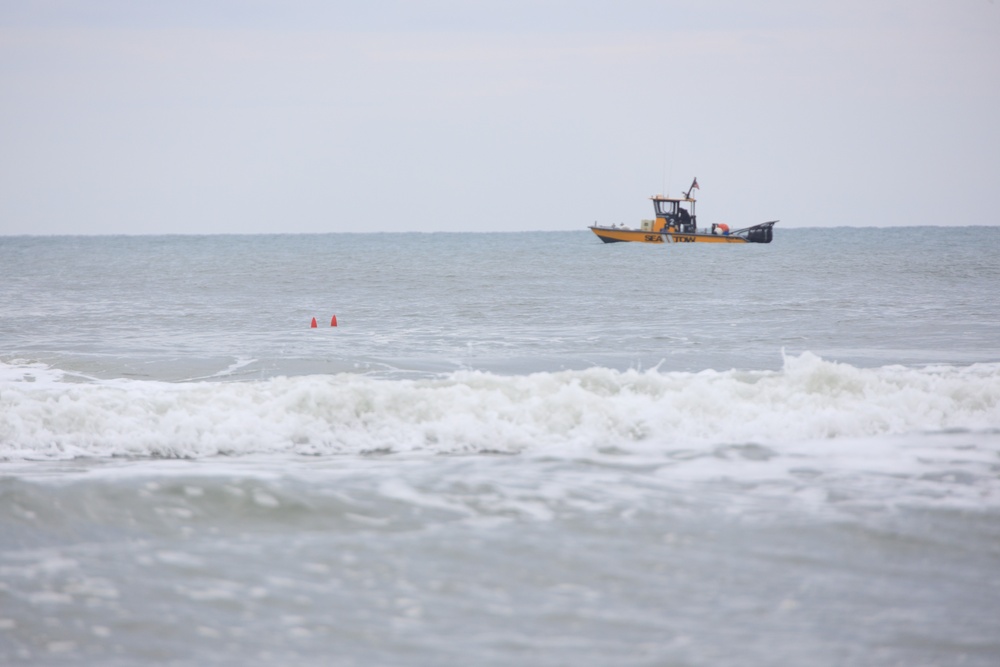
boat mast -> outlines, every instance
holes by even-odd
[[[690,195],[693,189],[701,189],[697,182],[697,177],[695,177],[688,191],[684,194],[686,199],[691,199]]]

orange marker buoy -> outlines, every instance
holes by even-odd
[[[311,323],[310,327],[313,328],[317,328],[317,322],[315,317],[313,317]]]
[[[331,327],[335,327],[339,325],[337,323],[337,319],[336,315],[333,315],[330,324]]]

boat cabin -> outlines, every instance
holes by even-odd
[[[687,196],[679,198],[667,197],[660,195],[655,195],[650,198],[653,202],[656,218],[656,231],[672,228],[675,232],[686,233],[694,233],[696,229],[695,200]]]

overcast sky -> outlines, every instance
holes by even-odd
[[[724,222],[739,226],[778,218],[786,226],[1000,225],[1000,4],[986,0],[841,0],[809,4],[800,0],[571,1],[373,0],[362,2],[238,0],[172,2],[0,0],[0,234],[86,234],[577,230],[595,222],[633,224],[652,215],[650,194],[681,192],[697,175],[700,223]]]

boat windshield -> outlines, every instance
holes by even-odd
[[[677,212],[678,203],[674,201],[655,200],[657,215],[665,216],[672,215]]]

